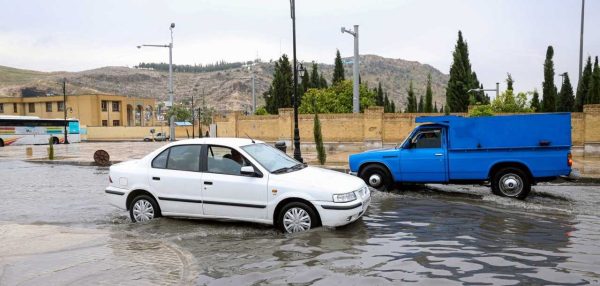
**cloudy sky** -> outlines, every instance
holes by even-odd
[[[140,44],[166,44],[169,40],[169,23],[176,22],[175,34],[174,64],[212,63],[218,60],[233,61],[251,60],[257,56],[264,60],[275,59],[282,53],[292,54],[292,39],[289,0],[188,0],[105,0],[101,1],[79,0],[48,1],[42,0],[0,0],[0,65],[44,71],[78,71],[105,66],[133,66],[140,62],[153,62],[168,61],[166,49],[148,48],[139,50],[135,47]],[[484,85],[491,88],[498,81],[503,82],[508,71],[516,81],[515,89],[524,91],[540,88],[543,77],[543,63],[547,46],[553,44],[555,51],[555,67],[557,73],[567,72],[577,81],[581,0],[482,0],[296,0],[297,50],[299,60],[332,63],[336,47],[345,56],[352,56],[352,36],[340,33],[340,26],[360,25],[360,53],[417,61],[431,65],[448,74],[458,30],[462,30],[469,45],[472,65]],[[584,55],[600,55],[600,0],[587,0],[586,5]],[[561,84],[558,75],[555,82]]]

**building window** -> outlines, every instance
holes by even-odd
[[[57,110],[62,112],[63,110],[64,112],[64,102],[57,102]]]
[[[52,112],[52,102],[46,102],[46,112]]]
[[[103,127],[107,127],[108,125],[108,120],[102,120],[102,125]]]
[[[0,113],[4,113],[4,107],[3,103],[0,103]]]
[[[29,113],[35,113],[35,103],[28,103],[28,107]]]
[[[120,109],[120,105],[118,101],[113,101],[112,104],[112,111],[114,112],[118,112]]]
[[[107,101],[101,101],[101,109],[103,112],[107,111]]]
[[[120,121],[118,120],[113,120],[113,126],[120,126]]]
[[[15,113],[19,112],[18,111],[17,103],[13,103],[13,112]]]

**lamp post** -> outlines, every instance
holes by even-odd
[[[579,66],[578,81],[578,85],[581,81],[582,71],[582,61],[583,43],[584,23],[584,12],[585,0],[582,0],[581,20],[580,38],[580,42],[579,61]]]
[[[68,123],[67,118],[67,106],[66,87],[66,78],[63,78],[63,99],[64,105],[63,103],[64,119],[64,144],[70,144],[68,140],[68,132],[67,127]]]
[[[359,38],[359,34],[358,30],[360,25],[354,25],[354,29],[353,31],[345,29],[344,27],[341,28],[341,32],[351,34],[354,38],[354,51],[353,72],[353,113],[360,113],[359,96]]]
[[[298,81],[296,51],[296,44],[295,21],[295,0],[290,0],[291,16],[293,27],[293,74],[294,80],[293,97],[294,119],[294,155],[293,153],[294,159],[300,162],[303,162],[300,149],[300,138],[298,124],[298,87],[297,89]]]
[[[145,44],[137,46],[138,50],[142,47],[154,47],[169,48],[169,79],[168,86],[169,100],[168,107],[173,108],[174,99],[173,98],[173,83],[172,60],[173,38],[173,30],[175,27],[175,23],[171,23],[170,27],[171,37],[171,42],[166,45],[153,45]],[[175,126],[174,119],[175,121],[175,116],[173,113],[170,118],[170,133],[169,140],[174,142],[175,138]]]
[[[482,88],[470,89],[466,92],[468,93],[470,92],[474,92],[491,91],[496,91],[496,99],[499,95],[499,82],[497,82],[496,85],[496,89],[480,89]]]

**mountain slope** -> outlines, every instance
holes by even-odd
[[[106,67],[79,72],[52,72],[48,73],[17,69],[0,66],[0,96],[21,96],[26,90],[28,94],[62,94],[62,79],[67,78],[67,94],[100,93],[112,93],[140,97],[152,97],[161,100],[167,100],[168,72],[122,67]],[[245,110],[250,109],[252,88],[251,73],[247,68],[235,68],[227,70],[199,73],[174,73],[175,101],[188,101],[193,93],[196,100],[201,100],[203,93],[207,105],[220,111]],[[405,107],[408,84],[412,80],[417,96],[424,95],[427,76],[431,72],[434,98],[438,103],[438,109],[444,101],[445,86],[449,77],[430,66],[411,61],[385,58],[373,55],[362,55],[360,68],[361,80],[372,88],[381,82],[384,89],[397,106]],[[274,66],[274,62],[261,62],[254,66],[256,93],[259,105],[263,105],[262,93],[266,91],[271,83]],[[319,68],[330,82],[333,72],[333,65],[319,64]],[[346,78],[352,78],[352,65],[345,66]]]

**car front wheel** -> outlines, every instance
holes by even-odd
[[[131,203],[130,208],[130,215],[132,222],[145,222],[153,219],[160,216],[160,212],[158,208],[157,204],[154,199],[146,195],[141,195],[134,198]]]
[[[366,167],[359,175],[369,186],[376,189],[380,191],[385,191],[391,189],[392,179],[387,170],[382,167],[378,165],[370,165]]]
[[[300,202],[292,202],[285,205],[279,215],[278,224],[280,228],[283,232],[290,233],[302,232],[310,230],[312,227],[316,226],[317,216],[314,211],[314,210],[304,203]]]

